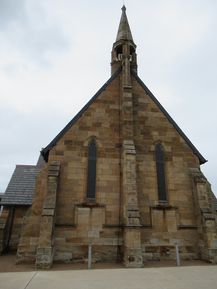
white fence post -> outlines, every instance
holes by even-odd
[[[180,266],[180,257],[178,244],[176,242],[175,246],[176,252],[176,265],[179,266]]]
[[[93,244],[89,243],[88,248],[88,269],[91,269],[92,265],[92,245]]]

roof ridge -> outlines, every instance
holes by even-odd
[[[38,167],[35,165],[28,165],[16,164],[17,167]]]

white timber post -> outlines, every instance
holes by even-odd
[[[178,244],[176,242],[175,246],[176,252],[176,265],[179,266],[180,266],[180,257]]]
[[[92,265],[92,243],[89,243],[88,246],[88,269],[91,269]]]

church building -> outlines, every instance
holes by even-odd
[[[201,171],[200,167],[206,160],[166,111],[137,74],[137,59],[136,48],[128,21],[124,5],[116,39],[113,45],[111,57],[111,76],[107,81],[82,109],[42,151],[38,164],[34,166],[17,166],[0,204],[4,206],[0,219],[0,250],[2,254],[10,250],[16,250],[18,263],[34,262],[37,268],[50,268],[54,262],[74,263],[87,261],[88,244],[92,245],[93,262],[121,262],[127,267],[143,267],[151,260],[176,260],[176,246],[178,246],[181,260],[203,260],[217,264],[217,210],[216,199],[206,178]]]

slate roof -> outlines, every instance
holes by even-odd
[[[37,166],[25,165],[16,165],[16,167],[9,183],[4,195],[3,195],[1,200],[0,203],[2,205],[31,205],[35,187],[35,183],[36,177],[41,169],[41,168]]]

